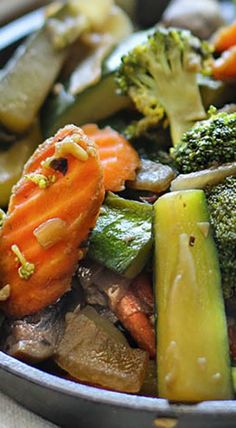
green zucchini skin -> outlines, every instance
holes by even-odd
[[[147,36],[153,29],[132,34],[114,49],[112,53],[103,61],[102,68],[102,75],[101,80],[76,95],[72,95],[67,88],[70,88],[70,80],[64,83],[64,87],[59,94],[50,96],[44,107],[42,114],[42,127],[45,137],[52,135],[60,128],[70,123],[80,126],[89,122],[97,122],[106,118],[131,105],[129,98],[124,96],[118,95],[116,91],[115,76],[117,70],[120,65],[122,56],[137,44],[145,40]]]
[[[159,396],[173,401],[188,402],[196,402],[206,400],[226,400],[232,398],[232,384],[226,319],[221,286],[221,279],[217,251],[210,229],[208,208],[203,190],[185,190],[166,194],[158,199],[154,206],[155,250],[155,278],[156,302],[158,306],[157,334],[158,350],[157,356],[158,384]]]
[[[46,28],[44,26],[40,31],[35,34],[22,46],[18,50],[7,66],[0,82],[0,123],[12,132],[19,133],[25,132],[32,124],[36,116],[61,68],[66,56],[66,50],[56,51],[48,36]]]
[[[88,88],[80,94],[76,96],[71,95],[67,92],[63,90],[58,97],[51,99],[43,112],[42,121],[42,126],[45,137],[53,135],[61,128],[68,124],[74,124],[78,126],[88,123],[96,122],[105,118],[129,106],[130,102],[128,98],[124,96],[120,96],[116,94],[114,78],[114,73],[105,77],[95,85]]]
[[[106,267],[128,278],[133,278],[142,270],[151,254],[153,240],[152,239],[152,206],[147,204],[123,199],[109,192],[106,200],[91,236],[88,255],[92,259],[100,263]]]

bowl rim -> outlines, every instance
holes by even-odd
[[[169,403],[166,399],[151,397],[147,397],[99,389],[95,387],[77,383],[48,373],[20,361],[0,351],[0,369],[16,377],[44,388],[70,396],[90,401],[94,403],[126,408],[126,409],[152,412],[174,416],[179,416],[183,414],[188,415],[205,415],[234,416],[236,417],[236,401],[232,400],[226,401],[207,401],[196,404],[179,404]]]

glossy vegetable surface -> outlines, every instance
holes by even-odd
[[[222,52],[226,50],[235,45],[236,45],[236,21],[233,22],[233,23],[227,26],[223,27],[218,31],[214,37],[213,42],[214,42],[214,46],[217,52]]]
[[[159,396],[175,401],[183,401],[192,402],[206,400],[222,400],[232,398],[231,372],[225,314],[221,286],[220,270],[215,245],[209,229],[209,217],[204,192],[200,190],[176,192],[162,196],[155,204],[155,227],[156,249],[155,262],[156,284],[156,296],[158,307],[158,322],[157,329],[158,351],[157,355],[158,385]]]
[[[70,288],[71,278],[79,259],[83,257],[83,250],[79,250],[80,245],[88,236],[90,229],[94,226],[104,194],[102,170],[94,144],[85,135],[80,129],[71,125],[59,131],[54,138],[50,139],[38,148],[25,167],[24,174],[14,190],[10,200],[8,212],[1,231],[0,242],[0,252],[5,255],[0,259],[1,286],[10,285],[10,298],[1,304],[2,309],[8,314],[20,317],[37,311],[54,302]],[[59,218],[65,222],[65,234],[59,233],[57,239],[50,248],[45,248],[35,235],[35,230],[40,226],[55,218]],[[50,237],[50,226],[47,233]]]
[[[68,123],[73,123],[77,125],[82,125],[88,123],[95,122],[104,119],[121,110],[130,106],[130,101],[127,97],[118,95],[115,80],[115,75],[121,62],[122,56],[137,43],[144,41],[148,34],[151,30],[134,33],[129,36],[115,48],[113,52],[103,61],[102,68],[101,79],[95,84],[87,88],[76,95],[72,94],[70,90],[64,89],[60,91],[57,95],[51,97],[46,104],[43,113],[43,129],[46,136],[50,135],[60,127],[64,126]],[[66,86],[70,87],[70,79]]]
[[[136,176],[136,171],[140,164],[139,156],[135,150],[127,140],[121,135],[110,127],[107,127],[103,129],[99,129],[94,123],[83,126],[84,132],[95,142],[98,147],[99,156],[104,172],[104,181],[105,191],[117,192],[125,189],[125,181],[130,180],[134,180]]]
[[[17,133],[21,133],[27,130],[34,120],[50,89],[52,84],[59,72],[65,59],[65,50],[57,51],[54,47],[45,27],[40,32],[33,35],[19,51],[9,64],[0,82],[0,122],[10,130]]]
[[[139,349],[133,349],[128,346],[121,337],[117,337],[118,332],[109,320],[101,319],[92,308],[87,307],[83,311],[71,314],[67,319],[67,324],[65,332],[55,357],[57,363],[72,376],[81,381],[124,392],[138,392],[141,388],[144,378],[148,362],[147,354]]]
[[[22,173],[25,164],[33,152],[41,141],[41,134],[37,122],[33,127],[28,134],[20,138],[14,143],[11,146],[8,150],[1,150],[0,153],[0,206],[5,207],[7,206],[13,185],[15,185]]]
[[[236,79],[236,45],[224,52],[223,52],[222,56],[215,61],[213,67],[213,74],[216,79],[224,81]]]
[[[150,205],[124,199],[112,194],[108,194],[90,239],[89,254],[90,257],[110,269],[129,278],[133,278],[142,270],[148,259],[152,246],[152,208]]]

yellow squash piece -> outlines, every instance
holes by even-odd
[[[156,294],[158,309],[158,326],[157,330],[158,348],[157,356],[158,376],[158,388],[160,396],[174,401],[198,402],[204,400],[224,400],[232,398],[232,384],[228,344],[225,313],[221,288],[221,282],[217,252],[209,227],[209,220],[207,204],[203,190],[188,190],[167,194],[158,199],[155,205],[155,229],[156,251],[155,259],[156,275]]]

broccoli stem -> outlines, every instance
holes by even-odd
[[[170,125],[171,136],[172,142],[174,146],[178,145],[180,143],[182,135],[192,127],[194,123],[193,121],[182,122],[179,120],[175,118],[170,118],[170,122],[171,126]]]
[[[175,99],[178,103],[173,103],[173,94],[168,103],[163,98],[163,104],[169,118],[171,131],[171,136],[173,145],[175,146],[179,144],[184,133],[190,129],[191,129],[195,122],[201,120],[205,119],[207,115],[203,106],[199,89],[197,82],[196,76],[189,72],[185,72],[185,74],[181,76],[182,81],[178,81],[178,86],[174,86]]]

